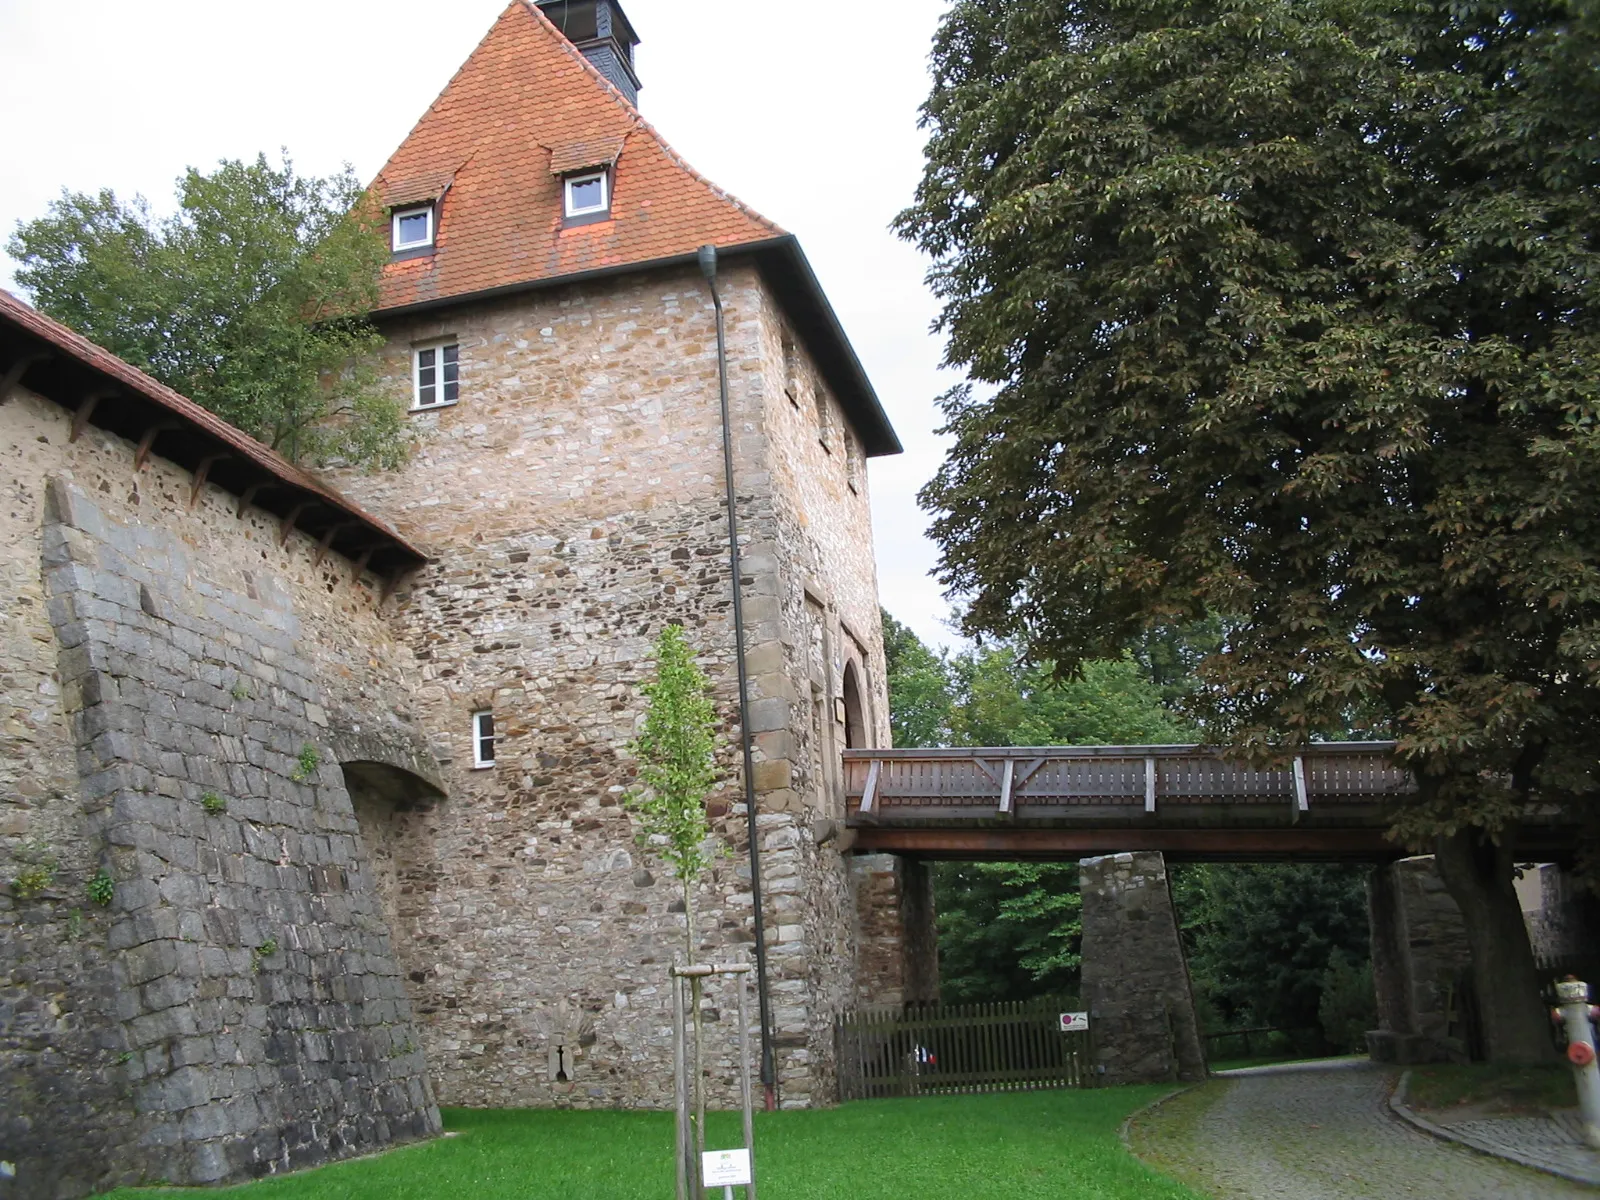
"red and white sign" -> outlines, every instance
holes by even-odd
[[[1060,1013],[1060,1029],[1062,1033],[1085,1032],[1089,1029],[1089,1012],[1084,1012]]]

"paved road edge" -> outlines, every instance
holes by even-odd
[[[1463,1146],[1476,1152],[1574,1182],[1591,1186],[1600,1185],[1600,1178],[1578,1172],[1571,1172],[1526,1155],[1488,1144],[1469,1135],[1438,1125],[1415,1112],[1405,1102],[1411,1071],[1404,1071],[1389,1099],[1389,1108],[1396,1117],[1417,1129],[1439,1140]]]
[[[1145,1165],[1150,1166],[1134,1149],[1131,1143],[1131,1126],[1137,1120],[1152,1113],[1172,1099],[1202,1086],[1207,1080],[1177,1087],[1144,1105],[1127,1116],[1119,1127],[1119,1138],[1125,1150],[1138,1161]]]

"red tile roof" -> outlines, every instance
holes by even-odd
[[[427,558],[383,521],[366,512],[318,479],[214,414],[0,288],[0,376],[25,357],[32,360],[19,381],[30,390],[76,411],[91,390],[105,393],[92,410],[92,424],[139,437],[159,423],[162,428],[155,452],[191,468],[205,457],[222,464],[209,471],[209,479],[238,493],[254,487],[260,506],[272,511],[299,509],[298,527],[318,534],[335,525],[340,532],[333,548],[355,555],[368,547],[377,547],[375,557],[394,567],[416,567]],[[73,366],[90,375],[72,374]],[[111,387],[96,388],[91,379]]]
[[[707,242],[726,248],[784,237],[784,231],[696,173],[533,4],[514,0],[381,171],[374,186],[387,205],[418,197],[418,182],[453,176],[440,206],[435,253],[390,264],[386,271],[380,311],[560,277],[688,255]],[[611,220],[563,229],[560,171],[578,157],[591,167],[616,153]]]

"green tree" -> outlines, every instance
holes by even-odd
[[[901,623],[885,610],[881,610],[888,679],[892,740],[895,747],[935,747],[949,744],[952,702],[948,664],[916,636],[909,627]]]
[[[15,275],[37,307],[295,461],[339,460],[375,467],[398,466],[410,448],[401,402],[380,390],[370,356],[384,341],[365,316],[375,307],[388,245],[377,226],[381,219],[349,169],[327,180],[298,175],[287,158],[274,168],[262,155],[253,162],[225,161],[209,174],[190,168],[178,182],[176,213],[163,219],[153,215],[143,197],[125,203],[111,192],[62,195],[42,218],[19,224],[6,249],[21,264]]]
[[[997,645],[958,654],[950,665],[956,699],[952,723],[956,744],[975,746],[1050,746],[1182,743],[1198,740],[1198,730],[1177,718],[1163,704],[1161,694],[1131,658],[1084,662],[1077,677],[1059,678],[1050,665],[1022,663],[1014,646]]]
[[[1369,959],[1369,933],[1365,892],[1365,868],[1322,864],[1276,863],[1179,866],[1173,873],[1173,893],[1183,929],[1196,996],[1206,1022],[1217,1028],[1267,1026],[1293,1031],[1303,1050],[1346,1049],[1349,1031],[1342,1025],[1327,1031],[1320,1020],[1324,1003],[1350,1006],[1348,973],[1357,973]],[[1336,995],[1329,997],[1329,971],[1335,972]]]
[[[1592,815],[1600,723],[1600,429],[1600,205],[1597,15],[1593,5],[1426,0],[1399,6],[1370,0],[956,0],[936,39],[925,178],[898,227],[932,256],[951,361],[991,388],[953,391],[944,402],[953,451],[924,494],[942,550],[941,581],[966,600],[966,630],[1019,639],[1066,670],[1118,653],[1144,630],[1219,615],[1228,634],[1189,701],[1214,739],[1266,756],[1340,728],[1354,710],[1393,732],[1420,785],[1396,829],[1414,847],[1435,843],[1444,877],[1467,917],[1490,1057],[1526,1061],[1549,1055],[1530,951],[1511,887],[1510,833],[1530,799]]]
[[[695,661],[681,625],[668,625],[655,644],[656,676],[641,688],[649,701],[643,729],[630,747],[638,760],[639,788],[626,794],[624,804],[640,823],[639,842],[666,861],[681,888],[685,915],[686,965],[696,965],[698,945],[695,892],[710,861],[710,831],[705,802],[715,781],[715,713],[707,678]],[[694,975],[689,984],[694,1043],[688,1049],[690,1110],[688,1117],[697,1151],[705,1150],[705,1089],[702,978]],[[688,1164],[692,1179],[698,1179],[698,1159]]]
[[[639,788],[626,794],[626,806],[639,821],[641,844],[665,860],[682,888],[686,914],[688,962],[694,962],[696,951],[694,889],[710,862],[708,844],[710,832],[705,803],[715,781],[714,742],[715,714],[706,677],[695,661],[681,625],[668,625],[655,644],[656,676],[641,688],[649,702],[642,731],[630,746],[638,761]]]
[[[1081,901],[1077,863],[1019,863],[955,862],[936,864],[935,881],[941,999],[946,1003],[1022,1000],[1045,996],[1076,997],[1080,985]]]

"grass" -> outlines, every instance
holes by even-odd
[[[758,1114],[756,1136],[757,1187],[763,1200],[1018,1200],[1200,1200],[1195,1193],[1149,1169],[1126,1152],[1117,1133],[1126,1116],[1168,1091],[1163,1086],[863,1102],[827,1110]],[[671,1114],[621,1112],[445,1110],[446,1127],[460,1136],[211,1194],[250,1200],[424,1200],[461,1195],[478,1200],[658,1200],[673,1194]],[[737,1116],[722,1113],[709,1122],[711,1146],[738,1144]],[[102,1200],[139,1200],[195,1194],[169,1190],[120,1190]]]
[[[1412,1068],[1406,1103],[1415,1108],[1436,1111],[1468,1106],[1480,1107],[1492,1113],[1523,1114],[1575,1107],[1578,1103],[1572,1069],[1564,1064],[1517,1066],[1489,1064],[1442,1064]]]

